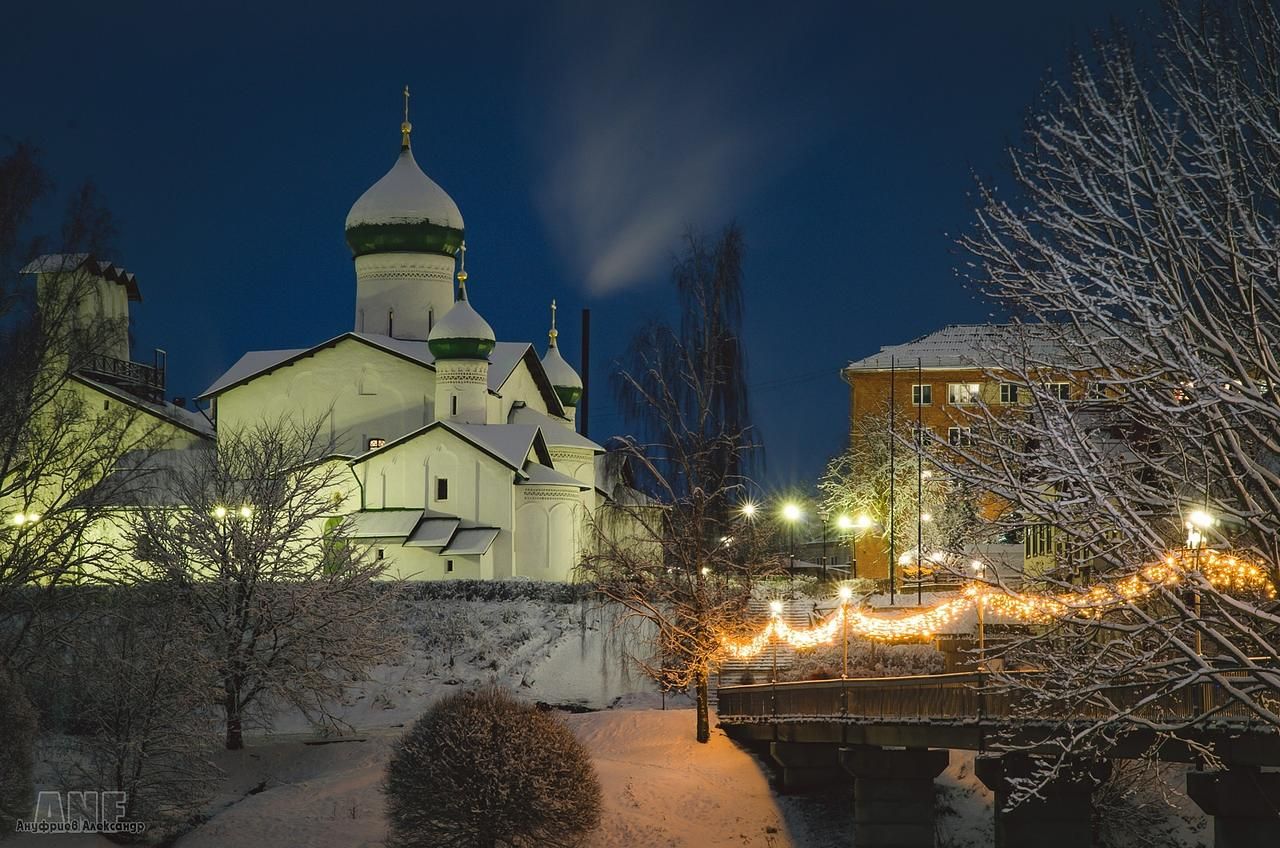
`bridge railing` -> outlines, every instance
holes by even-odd
[[[1029,696],[1016,686],[992,687],[992,675],[969,672],[933,675],[771,683],[731,686],[718,688],[718,715],[746,719],[779,716],[847,716],[875,720],[950,719],[955,720],[1031,716],[1023,700]],[[1110,687],[1092,697],[1064,705],[1076,719],[1106,719],[1115,715],[1117,708],[1132,709],[1134,716],[1158,722],[1192,719],[1212,710],[1215,718],[1240,720],[1253,718],[1251,711],[1219,686],[1200,684],[1152,697],[1152,684]],[[1035,677],[1042,672],[1004,672],[1004,677]]]

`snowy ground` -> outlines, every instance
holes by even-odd
[[[249,735],[247,750],[218,755],[225,777],[208,809],[209,819],[175,843],[181,848],[256,848],[277,845],[353,848],[384,845],[387,834],[381,786],[392,744],[433,700],[468,683],[499,681],[527,699],[598,709],[563,717],[592,754],[606,799],[603,824],[589,844],[598,848],[736,846],[740,848],[847,848],[852,845],[852,806],[848,790],[822,798],[780,795],[771,785],[771,767],[716,729],[708,746],[693,740],[694,716],[687,703],[670,702],[668,710],[624,661],[627,634],[582,605],[519,600],[494,602],[438,600],[418,602],[405,621],[414,637],[400,662],[381,668],[336,708],[354,731],[343,737],[324,737],[300,715],[277,715],[272,732]],[[940,848],[977,848],[991,844],[991,796],[972,775],[972,755],[953,751],[949,768],[939,780],[938,831]],[[8,843],[35,848],[107,848],[111,843],[96,837],[34,836]]]

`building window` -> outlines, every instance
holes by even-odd
[[[1011,383],[1002,383],[1000,387],[1000,404],[1017,404],[1019,401],[1019,385]]]
[[[918,406],[931,405],[932,401],[932,384],[916,384],[912,386],[912,404]]]
[[[933,433],[932,428],[926,427],[918,427],[913,424],[912,429],[914,433],[916,445],[923,448],[931,439]]]
[[[972,443],[971,432],[971,428],[965,427],[950,427],[948,430],[948,443],[952,446],[968,446]]]
[[[458,399],[456,395],[452,395],[451,398],[451,414],[455,417],[458,413]]]
[[[980,383],[948,383],[948,403],[955,405],[969,405],[976,404],[980,397]]]
[[[109,409],[110,400],[104,400],[103,403],[103,409],[104,411]]]
[[[1053,529],[1051,525],[1042,524],[1029,527],[1026,530],[1024,544],[1024,556],[1029,559],[1048,555],[1053,552]]]
[[[454,570],[454,562],[451,558],[450,560],[446,560],[446,567],[445,569],[447,573],[452,573]]]
[[[1106,391],[1106,385],[1098,381],[1092,381],[1087,384],[1086,395],[1089,400],[1106,400],[1107,396]]]
[[[1045,383],[1045,388],[1051,396],[1057,399],[1065,401],[1070,399],[1070,384],[1063,382]]]
[[[448,499],[448,478],[436,478],[436,500],[440,501],[444,501]]]
[[[386,443],[385,438],[374,437],[367,440],[367,450],[373,450],[384,447]]]
[[[377,560],[381,560],[385,559],[385,548],[377,548],[375,556]]]

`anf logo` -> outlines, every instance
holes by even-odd
[[[120,791],[71,791],[66,793],[43,791],[38,794],[32,819],[28,821],[16,821],[16,830],[21,833],[117,833],[140,834],[145,830],[145,822],[126,821],[127,793]]]

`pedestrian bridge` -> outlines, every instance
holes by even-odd
[[[1188,772],[1187,793],[1214,819],[1216,848],[1274,848],[1280,844],[1280,771],[1280,732],[1258,720],[1212,685],[1192,686],[1175,696],[1147,697],[1140,687],[1118,687],[1102,692],[1111,703],[1126,705],[1131,714],[1102,759],[1072,761],[1033,798],[1010,810],[1003,809],[1017,782],[1030,778],[1060,753],[1071,734],[1103,724],[1117,728],[1112,710],[1083,697],[1060,717],[1033,715],[1018,687],[993,686],[991,675],[972,672],[892,678],[845,679],[725,686],[717,689],[719,723],[732,739],[766,750],[781,768],[784,791],[804,791],[854,783],[855,843],[861,848],[883,846],[931,848],[934,844],[933,781],[947,766],[951,750],[977,751],[976,774],[995,795],[995,845],[1080,848],[1094,844],[1090,826],[1092,788],[1110,772],[1109,760],[1137,758],[1159,742],[1161,760],[1204,765],[1204,748],[1211,746],[1219,768]],[[1162,732],[1208,712],[1212,718],[1186,730]],[[1000,676],[1036,675],[1041,672],[1006,672]]]

